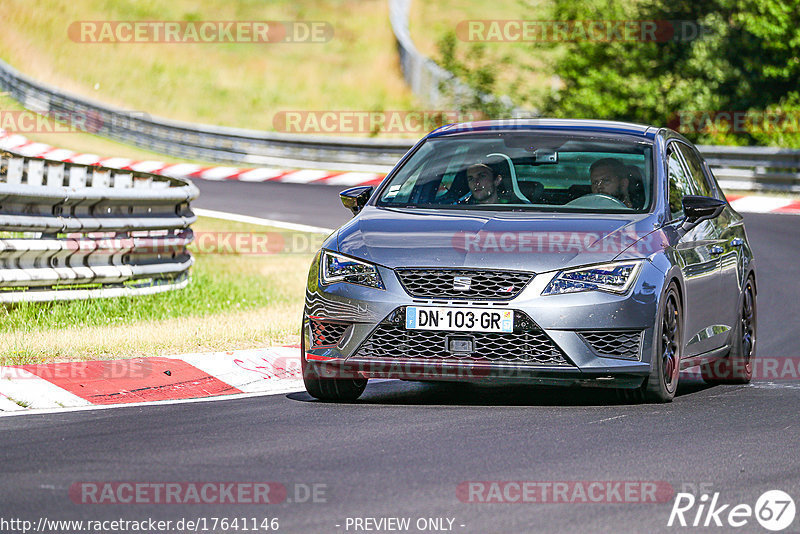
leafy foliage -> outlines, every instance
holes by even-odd
[[[447,31],[437,44],[440,56],[439,65],[452,74],[470,89],[467,93],[459,92],[452,83],[441,83],[439,89],[458,111],[493,119],[510,118],[512,110],[512,105],[508,94],[498,95],[498,66],[509,61],[504,57],[499,63],[487,58],[485,44],[475,44],[462,53],[457,44],[456,33]],[[508,89],[514,94],[514,86]]]
[[[796,90],[800,76],[800,13],[794,0],[708,0],[700,3],[687,0],[662,0],[637,4],[621,0],[591,0],[579,3],[568,0],[554,0],[553,20],[624,20],[657,21],[662,29],[668,20],[676,31],[670,40],[619,40],[604,42],[587,40],[569,43],[563,59],[555,68],[563,85],[546,99],[542,112],[553,116],[610,119],[670,125],[696,141],[710,143],[800,146],[797,115],[800,111],[800,93]],[[731,111],[743,118],[739,126],[726,119]],[[697,38],[691,38],[691,30],[700,27]]]

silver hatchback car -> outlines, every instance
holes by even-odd
[[[342,201],[356,216],[327,239],[310,268],[302,325],[302,369],[309,394],[323,400],[354,400],[362,394],[369,378],[601,386],[617,388],[628,402],[668,402],[675,396],[680,370],[698,365],[709,382],[749,382],[756,348],[756,269],[741,216],[728,204],[707,164],[689,141],[669,129],[614,122],[570,120],[516,120],[454,124],[436,130],[417,143],[377,188],[360,187],[341,192]]]

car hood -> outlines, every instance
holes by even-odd
[[[338,231],[337,242],[339,252],[391,268],[410,267],[493,268],[542,272],[613,260],[618,257],[640,257],[650,255],[661,243],[652,241],[654,215],[650,214],[590,214],[491,212],[374,208],[369,206]]]

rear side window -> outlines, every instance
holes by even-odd
[[[696,154],[688,146],[681,143],[673,143],[680,151],[683,156],[689,170],[696,189],[699,195],[713,197],[713,190],[710,186],[703,171],[702,163]]]

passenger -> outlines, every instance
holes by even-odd
[[[629,172],[625,165],[619,160],[615,158],[605,158],[594,162],[590,168],[591,189],[593,194],[603,194],[614,197],[624,204],[628,207],[633,207],[630,197],[629,190]]]

